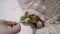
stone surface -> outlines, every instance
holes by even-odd
[[[41,12],[39,13],[43,15],[40,16],[45,15],[43,16],[45,20],[44,23],[45,21],[45,27],[40,29],[37,29],[35,33],[36,34],[60,34],[60,26],[59,28],[60,24],[60,0],[28,0],[27,2],[27,0],[23,2],[20,1],[22,0],[18,0],[21,2],[19,2],[22,8],[27,9],[28,7],[28,9],[32,9],[38,11],[38,13]],[[22,3],[23,3],[23,4],[22,5]],[[22,7],[22,6],[23,6],[24,7]]]
[[[60,26],[59,28],[60,24],[58,25],[50,25],[52,26],[41,28],[43,29],[38,29],[36,33],[37,34],[60,34]]]

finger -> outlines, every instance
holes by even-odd
[[[12,30],[12,34],[14,34],[20,32],[21,28],[20,24],[15,25],[17,26],[13,26]]]
[[[8,21],[0,19],[0,25],[16,25],[17,23],[12,21]]]
[[[18,23],[11,21],[6,21],[6,25],[11,26],[16,25]]]
[[[6,25],[5,20],[0,19],[0,25],[5,25],[5,23]]]

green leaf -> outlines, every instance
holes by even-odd
[[[26,22],[26,23],[31,19],[29,18],[24,18],[26,19],[19,21],[22,23]]]

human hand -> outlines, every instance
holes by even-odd
[[[0,20],[0,34],[17,34],[21,29],[21,28],[20,24],[18,24],[15,22],[3,20]]]

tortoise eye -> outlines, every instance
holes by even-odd
[[[30,15],[33,16],[37,16],[34,14]]]
[[[34,14],[31,15],[34,16]]]

